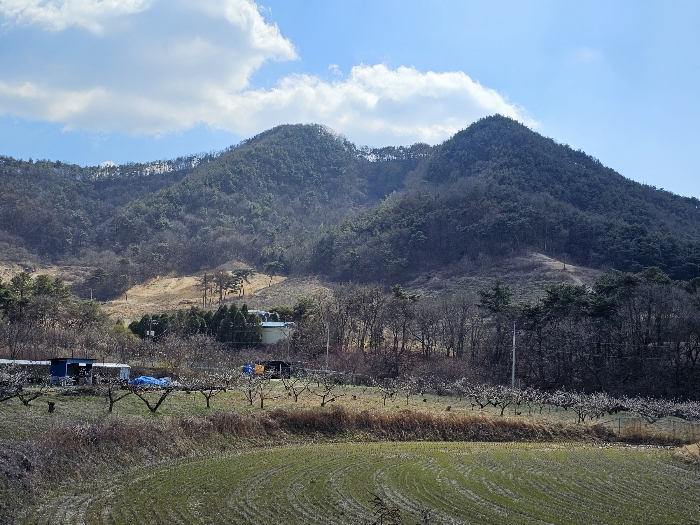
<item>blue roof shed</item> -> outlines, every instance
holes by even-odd
[[[67,379],[71,379],[74,383],[79,385],[92,384],[92,373],[93,359],[61,358],[51,359],[50,371],[51,379],[51,384],[59,384],[66,385]]]

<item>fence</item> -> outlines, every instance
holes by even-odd
[[[634,435],[645,434],[651,437],[671,437],[686,442],[700,442],[700,422],[691,422],[675,418],[665,418],[654,423],[648,423],[641,419],[633,417],[617,417],[600,423],[614,431],[617,436],[624,437],[628,435]]]

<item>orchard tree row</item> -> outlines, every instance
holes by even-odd
[[[468,401],[473,409],[492,407],[500,411],[501,416],[508,414],[521,415],[526,409],[528,414],[554,408],[573,412],[580,423],[591,422],[604,416],[625,412],[635,414],[650,425],[670,415],[687,421],[700,421],[700,401],[682,401],[635,396],[616,397],[602,392],[589,394],[561,389],[551,391],[474,383],[463,377],[453,381],[437,376],[411,376],[399,379],[376,380],[365,386],[349,389],[344,375],[302,371],[302,373],[282,378],[283,390],[277,386],[269,372],[259,375],[247,375],[236,372],[220,373],[203,372],[187,378],[182,377],[165,386],[150,386],[126,384],[118,379],[97,375],[93,392],[106,398],[109,413],[113,411],[115,404],[130,395],[138,397],[150,411],[155,413],[172,393],[180,391],[201,393],[209,409],[212,398],[226,391],[238,392],[252,407],[256,403],[262,410],[266,403],[282,397],[291,397],[296,403],[301,396],[313,397],[322,407],[344,396],[372,395],[381,397],[384,403],[400,400],[408,406],[411,398],[422,398],[428,394]],[[45,379],[39,386],[27,388],[28,373],[20,367],[2,366],[0,370],[0,403],[16,398],[26,406],[46,393],[48,383]],[[63,394],[71,391],[69,387],[60,389]]]

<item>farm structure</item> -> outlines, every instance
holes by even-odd
[[[280,360],[275,360],[273,361],[267,361],[263,363],[264,368],[265,372],[270,373],[272,378],[287,378],[291,377],[292,371],[292,365],[288,362]]]
[[[50,359],[50,370],[51,384],[65,386],[68,384],[89,385],[93,384],[93,375],[92,371],[93,359],[60,358]]]
[[[243,365],[238,368],[238,371],[247,376],[259,376],[267,374],[274,379],[287,378],[291,377],[293,371],[292,366],[289,362],[278,360],[271,361],[266,361],[262,363],[255,364],[249,363]]]
[[[0,359],[0,366],[11,366],[23,370],[27,373],[27,381],[33,383],[40,383],[49,373],[51,363],[47,360],[34,360]]]
[[[93,362],[93,370],[104,376],[116,376],[117,372],[120,380],[127,381],[130,379],[130,373],[131,369],[130,365],[123,363],[101,362]]]
[[[8,365],[20,367],[27,370],[32,381],[40,381],[43,376],[50,375],[50,384],[65,386],[71,384],[93,384],[93,371],[105,376],[117,376],[122,380],[129,380],[131,366],[124,363],[96,362],[91,359],[57,358],[49,360],[18,360],[0,359],[0,365]]]
[[[262,332],[261,344],[274,344],[283,339],[289,338],[294,328],[294,323],[292,322],[277,321],[272,319],[276,318],[276,315],[262,310],[251,310],[248,312],[259,316],[261,320]]]

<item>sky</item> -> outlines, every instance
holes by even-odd
[[[700,197],[700,175],[695,158],[700,150],[700,30],[700,2],[627,0],[574,2],[549,1],[371,0],[103,0],[0,0],[0,154],[23,159],[48,159],[80,164],[143,162],[223,149],[282,123],[317,123],[327,125],[359,146],[409,145],[419,141],[437,145],[481,117],[498,113],[515,118],[537,132],[588,153],[626,177],[682,195]]]

